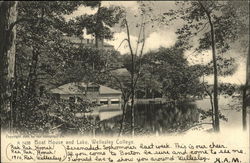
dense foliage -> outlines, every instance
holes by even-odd
[[[13,83],[9,83],[11,90],[11,111],[6,114],[1,114],[1,125],[5,127],[9,125],[16,132],[29,132],[54,133],[58,131],[62,132],[65,128],[73,132],[77,131],[85,134],[100,126],[96,122],[96,117],[76,117],[79,112],[83,113],[90,112],[96,105],[87,100],[76,103],[66,100],[58,99],[50,95],[48,90],[70,82],[97,83],[121,90],[123,102],[123,114],[122,121],[132,117],[131,123],[143,121],[145,117],[139,116],[135,119],[134,108],[134,99],[139,98],[151,99],[162,98],[166,101],[165,107],[156,111],[154,118],[157,125],[161,124],[168,130],[177,130],[186,128],[185,121],[190,119],[182,116],[186,110],[177,102],[209,96],[211,103],[211,111],[201,111],[203,118],[214,117],[214,102],[219,94],[232,96],[239,88],[231,84],[216,83],[209,85],[204,79],[208,75],[221,76],[231,75],[238,69],[234,59],[225,55],[239,41],[245,55],[248,46],[245,31],[249,30],[247,19],[248,12],[244,2],[232,2],[208,1],[200,3],[200,1],[176,2],[181,6],[181,10],[170,10],[162,15],[162,20],[170,15],[172,21],[180,17],[184,24],[177,30],[178,40],[175,45],[167,48],[162,47],[144,54],[143,50],[146,37],[145,30],[147,26],[153,19],[149,13],[153,10],[142,2],[140,8],[142,14],[136,15],[141,18],[141,23],[137,22],[136,27],[139,31],[136,51],[131,45],[129,24],[123,9],[114,6],[104,7],[100,1],[73,1],[69,2],[51,1],[44,3],[19,1],[16,9],[18,14],[16,23],[11,24],[11,28],[16,27],[16,50],[14,58],[15,64]],[[127,41],[130,53],[122,55],[114,49],[106,50],[99,47],[98,41],[105,39],[112,39],[114,34],[112,30],[118,22],[127,31],[127,38],[122,41]],[[212,61],[206,64],[190,65],[185,55],[186,50],[194,49],[198,56],[205,51],[209,51],[210,47],[214,48]],[[78,16],[67,21],[64,16],[74,13],[80,6],[87,6],[98,11],[94,14],[86,14]],[[83,29],[87,29],[88,33],[95,37],[96,43],[92,46],[84,46],[71,40],[83,40]],[[187,115],[191,117],[190,123],[197,120],[196,110],[191,110]],[[127,104],[132,100],[130,110],[126,110]],[[225,116],[218,112],[218,117],[226,120]],[[168,126],[173,119],[179,120]],[[192,105],[184,104],[191,109]],[[179,121],[181,126],[176,126]],[[212,40],[213,35],[216,41]],[[167,106],[169,101],[171,106]],[[10,44],[5,46],[9,48]]]

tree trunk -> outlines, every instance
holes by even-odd
[[[12,116],[13,110],[12,105],[13,91],[12,91],[14,84],[15,59],[15,50],[16,50],[15,46],[16,32],[15,26],[12,25],[16,22],[17,12],[16,10],[17,2],[1,2],[0,7],[0,77],[1,75],[0,82],[0,95],[1,117],[1,123],[3,128],[7,127],[8,124],[10,129],[11,129],[13,124],[12,123]]]
[[[247,119],[246,105],[246,84],[243,89],[243,95],[242,99],[243,97],[242,106],[242,120],[243,130],[245,131],[247,128],[247,121],[246,117]]]
[[[134,103],[135,95],[135,91],[134,72],[135,66],[134,59],[134,55],[132,52],[131,57],[131,62],[132,66],[131,71],[131,134],[133,137],[135,133],[134,129],[135,123],[135,119],[134,114],[135,116],[134,109]]]
[[[134,136],[134,125],[135,127],[134,122],[135,124],[134,119],[135,121],[134,112],[134,107],[135,91],[135,80],[134,76],[135,72],[134,73],[135,67],[135,58],[134,58],[135,56],[133,52],[133,50],[131,44],[130,37],[130,33],[127,21],[128,20],[124,19],[125,20],[125,24],[127,33],[127,39],[130,51],[131,57],[131,65],[132,63],[131,72],[131,88],[130,86],[131,92],[131,135]]]
[[[98,8],[96,16],[96,28],[100,28],[98,29],[103,30],[104,26],[103,28],[103,24],[100,16],[101,3],[99,3],[98,6]],[[103,40],[97,30],[95,33],[95,45],[97,49],[102,48],[103,48]]]
[[[243,130],[246,130],[247,128],[247,101],[249,100],[249,96],[250,78],[249,80],[250,76],[250,49],[248,48],[247,62],[246,67],[246,81],[245,85],[243,89],[243,94],[242,109],[242,120]]]
[[[39,52],[37,48],[35,47],[33,47],[32,54],[32,62],[30,66],[30,70],[28,80],[28,87],[29,95],[32,95],[34,97],[36,94],[36,88],[37,72]]]
[[[131,61],[132,65],[131,72],[131,135],[134,136],[134,128],[135,124],[134,120],[135,122],[134,111],[134,105],[135,93],[134,78],[134,56],[135,55],[131,54]]]
[[[209,21],[211,29],[212,46],[213,63],[214,75],[214,93],[213,91],[214,95],[214,115],[215,113],[214,118],[214,129],[217,133],[218,132],[220,131],[219,120],[219,115],[218,98],[218,79],[217,64],[216,59],[215,42],[215,37],[213,24],[211,20],[211,18],[209,15]]]
[[[2,128],[7,127],[8,122],[9,124],[10,129],[12,127],[11,120],[12,117],[10,117],[12,112],[12,92],[14,81],[15,58],[16,49],[15,45],[16,35],[16,30],[14,25],[13,27],[13,23],[16,22],[17,14],[16,5],[17,7],[17,2],[12,2],[8,1],[10,2],[1,2],[0,5],[0,95],[1,117],[1,122]]]
[[[122,107],[122,113],[123,111],[122,115],[122,119],[120,128],[119,135],[117,136],[122,136],[125,126],[126,111],[128,101],[126,100],[124,100],[124,103]]]
[[[214,115],[215,111],[214,110],[213,97],[211,92],[209,92],[204,84],[204,75],[203,77],[203,86],[205,90],[205,91],[208,95],[210,100],[210,102],[212,113],[211,118],[212,116],[212,126],[214,130],[215,127],[215,113]]]
[[[212,125],[214,129],[215,127],[215,117],[214,113],[215,113],[214,109],[213,98],[211,94],[209,95],[211,107],[212,113]]]

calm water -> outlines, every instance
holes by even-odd
[[[207,111],[211,108],[209,99],[205,99],[201,100],[198,100],[194,102],[181,102],[175,105],[170,103],[166,104],[139,104],[135,105],[135,135],[154,134],[161,134],[177,132],[182,132],[187,130],[196,123],[200,123],[202,114],[199,110],[203,110]],[[95,112],[95,114],[91,113],[88,117],[89,124],[85,125],[84,127],[74,131],[74,133],[79,134],[92,136],[95,135],[104,135],[117,136],[120,130],[122,118],[122,113],[121,109],[115,108],[110,109],[101,109]],[[242,128],[241,111],[241,106],[237,106],[239,102],[235,101],[231,98],[223,98],[223,97],[219,99],[219,106],[221,113],[229,120],[227,121],[219,120],[221,121],[220,125],[222,129]],[[126,113],[125,125],[123,135],[130,135],[131,129],[131,110],[129,106],[128,107]],[[213,125],[209,124],[201,127],[204,129],[211,129]],[[201,122],[211,122],[211,118],[209,117]],[[67,133],[70,130],[66,129]],[[229,105],[233,105],[233,107]]]
[[[231,130],[242,129],[242,101],[241,97],[237,98],[238,97],[229,97],[219,96],[219,109],[222,114],[227,118],[227,121],[221,120],[220,121],[220,125],[221,131],[226,130]],[[197,107],[202,109],[203,110],[208,110],[211,108],[209,99],[204,99],[202,100],[197,100],[196,103]],[[249,119],[250,121],[249,113],[250,113],[248,108],[247,120],[247,124],[249,124],[250,124]],[[248,126],[247,125],[249,131],[249,125]]]
[[[156,134],[167,133],[185,130],[191,126],[199,121],[199,112],[195,104],[186,102],[183,102],[175,105],[173,104],[139,104],[135,105],[135,135],[150,134]],[[120,129],[122,118],[121,114],[108,119],[101,121],[98,117],[97,119],[93,119],[93,123],[96,124],[96,129],[86,130],[81,134],[108,135],[117,135]],[[129,106],[127,109],[125,123],[125,128],[123,134],[130,134],[131,128],[131,110]],[[110,114],[113,114],[113,111],[110,111]]]

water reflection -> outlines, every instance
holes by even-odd
[[[210,103],[209,99],[204,99],[200,100],[197,100],[193,102],[181,102],[176,104],[172,103],[162,104],[139,104],[135,105],[135,135],[154,134],[160,134],[185,131],[200,122],[204,123],[208,122],[211,123],[211,117],[208,117],[204,120],[202,120],[202,114],[210,109]],[[108,107],[102,106],[90,113],[86,113],[76,114],[75,116],[82,120],[80,127],[76,127],[70,124],[68,125],[64,125],[61,127],[59,132],[63,134],[78,134],[90,136],[97,135],[113,136],[117,136],[120,130],[122,117],[122,111],[120,107]],[[241,112],[237,111],[238,107],[234,107],[239,105],[240,109],[241,109],[240,101],[227,98],[219,97],[219,105],[221,113],[227,117],[228,121],[220,121],[221,129],[240,128],[242,127],[241,120]],[[123,135],[130,135],[131,129],[131,111],[129,105],[126,114],[125,125]],[[205,130],[210,130],[213,126],[209,124],[205,126]],[[204,130],[204,126],[200,127]]]
[[[175,103],[161,104],[139,104],[135,105],[135,135],[150,134],[154,134],[158,133],[158,134],[174,132],[182,131],[191,126],[195,123],[199,121],[199,113],[197,108],[195,104],[190,102],[182,102],[174,104]],[[121,125],[122,118],[122,114],[121,110],[118,115],[115,110],[105,110],[100,112],[100,116],[107,115],[114,115],[108,119],[100,120],[100,118],[96,119],[94,123],[98,125],[94,129],[94,135],[118,135]],[[126,114],[124,133],[125,135],[130,133],[131,127],[130,128],[131,120],[131,110],[129,106],[128,106]],[[116,112],[116,115],[113,113]],[[93,135],[93,129],[92,132]]]

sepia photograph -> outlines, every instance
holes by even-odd
[[[118,162],[178,162],[245,163],[249,163],[250,85],[249,14],[249,1],[198,1],[0,1],[0,76],[1,162]]]

